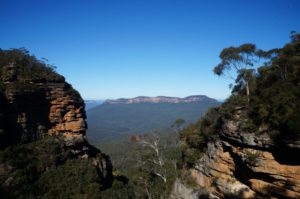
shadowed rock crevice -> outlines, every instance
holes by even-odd
[[[231,157],[232,157],[234,162],[235,168],[233,173],[235,178],[242,183],[246,185],[251,189],[251,183],[250,179],[255,179],[263,181],[268,182],[275,185],[276,187],[276,182],[279,180],[269,174],[271,173],[258,172],[254,172],[249,166],[238,154],[233,151],[231,146],[224,144],[223,146],[224,152],[229,152]],[[273,187],[271,186],[263,188],[265,189],[264,193],[266,193],[270,192],[270,195],[260,194],[261,193],[256,193],[255,198],[262,198],[269,197],[272,195],[282,198],[290,198],[285,196],[286,189],[291,189],[293,184],[294,183],[290,183],[283,181],[284,185],[280,188]],[[244,198],[242,197],[243,189],[242,191],[241,189],[240,194],[232,195],[234,194],[225,196],[225,198]]]
[[[278,147],[273,150],[273,153],[275,160],[282,164],[288,165],[292,165],[297,166],[295,165],[300,165],[300,155],[296,155],[295,157],[295,154],[300,154],[300,148],[293,148],[285,146],[280,146],[282,147]]]
[[[39,91],[34,91],[14,96],[13,95],[14,99],[10,101],[6,109],[7,117],[6,121],[7,121],[7,132],[14,132],[18,134],[18,138],[14,140],[18,140],[23,143],[27,143],[44,137],[47,133],[47,131],[50,127],[49,115],[50,109],[50,104],[46,97],[46,92],[43,90],[37,90]],[[14,123],[18,123],[15,126]]]

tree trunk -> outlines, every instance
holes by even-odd
[[[250,83],[246,82],[246,89],[247,101],[248,105],[250,101],[250,93],[249,84]]]

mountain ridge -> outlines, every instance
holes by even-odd
[[[109,137],[116,137],[116,135],[137,133],[139,134],[148,133],[154,130],[169,129],[172,124],[176,119],[180,118],[184,119],[186,124],[195,122],[210,108],[220,105],[221,103],[216,100],[203,95],[199,95],[195,96],[189,96],[185,98],[161,97],[152,98],[150,97],[141,97],[131,98],[134,100],[129,100],[122,98],[116,101],[108,101],[87,111],[88,134],[88,138],[95,144],[99,144],[99,141]],[[179,103],[178,99],[182,99]]]
[[[178,97],[160,96],[152,97],[144,96],[140,96],[132,98],[124,98],[112,99],[108,99],[103,103],[110,104],[125,104],[144,103],[186,103],[197,102],[201,102],[205,100],[218,101],[205,95],[192,95],[182,98]]]
[[[84,100],[85,108],[86,111],[95,107],[102,104],[104,101],[105,100],[99,100],[101,99],[97,100],[88,100],[86,99]]]

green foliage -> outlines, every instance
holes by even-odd
[[[178,171],[177,170],[180,158],[180,153],[177,147],[175,148],[168,147],[158,135],[149,135],[147,136],[142,136],[138,142],[136,143],[140,145],[138,152],[137,150],[136,158],[138,161],[137,169],[132,176],[132,180],[135,185],[136,191],[136,195],[140,195],[139,197],[148,198],[150,194],[152,198],[168,198],[172,188],[173,184],[178,176],[177,175]]]
[[[242,45],[238,47],[230,47],[223,49],[221,53],[220,54],[221,63],[217,65],[214,69],[214,73],[218,75],[222,75],[227,70],[231,70],[233,69],[238,71],[238,70],[242,69],[244,65],[254,66],[253,60],[254,56],[258,55],[256,47],[254,44],[244,44]]]
[[[132,189],[125,183],[116,182],[111,189],[107,189],[103,194],[104,184],[102,177],[99,174],[99,170],[92,162],[92,160],[75,158],[69,150],[63,145],[63,141],[58,137],[46,137],[46,138],[26,144],[21,144],[8,147],[4,150],[0,151],[0,165],[5,165],[6,171],[4,175],[0,175],[0,182],[2,185],[0,188],[0,197],[9,198],[9,194],[13,198],[66,198],[109,198],[110,193],[118,193],[122,194],[123,198],[132,198]]]
[[[135,196],[133,186],[129,185],[117,180],[114,180],[114,181],[111,188],[101,193],[101,199],[131,199],[135,198]]]
[[[43,60],[39,60],[34,56],[29,54],[29,51],[23,48],[19,49],[15,49],[5,50],[0,49],[0,79],[5,81],[6,80],[11,80],[18,81],[23,83],[38,82],[64,82],[64,77],[55,72],[55,66],[48,64]]]
[[[188,166],[192,166],[201,156],[203,152],[205,152],[206,147],[208,142],[213,142],[218,139],[218,131],[220,127],[221,123],[221,119],[220,114],[218,108],[213,108],[208,111],[204,117],[199,120],[199,122],[190,125],[181,131],[180,134],[181,143],[180,147],[183,153],[184,161]]]
[[[252,119],[249,118],[243,125],[242,128],[243,131],[248,132],[254,132],[258,130],[258,126],[254,123]]]
[[[242,129],[249,132],[257,130],[259,126],[267,124],[270,127],[269,132],[271,132],[275,140],[281,142],[285,140],[300,139],[300,132],[299,122],[300,117],[300,91],[299,87],[300,83],[300,45],[299,34],[293,32],[291,36],[291,42],[280,49],[275,49],[265,52],[260,51],[262,57],[266,57],[271,60],[263,66],[258,68],[258,73],[249,86],[252,93],[249,104],[248,105],[242,93],[231,96],[229,100],[220,108],[222,116],[231,120],[237,107],[246,107],[245,114],[248,118]],[[234,51],[233,55],[230,49],[224,49],[225,52],[230,51],[228,54],[222,52],[223,54],[222,58],[234,59],[240,60],[242,57],[234,56],[236,52]],[[236,82],[239,82],[239,77],[238,75]],[[276,131],[279,133],[274,137]]]
[[[224,49],[220,55],[221,63],[213,69],[217,75],[221,75],[232,70],[236,70],[237,74],[232,96],[228,99],[219,107],[211,110],[198,122],[187,127],[181,131],[181,148],[185,164],[190,167],[199,159],[206,148],[207,143],[218,139],[218,136],[224,121],[232,120],[238,122],[240,130],[251,133],[259,132],[260,127],[266,128],[269,134],[279,146],[287,141],[294,141],[300,139],[300,50],[300,35],[294,32],[291,36],[292,41],[280,49],[273,49],[269,51],[265,51],[257,50],[255,46],[250,44],[241,45],[240,47],[232,47]],[[261,63],[257,58],[264,58],[265,64],[257,69],[257,73],[251,67]],[[257,158],[257,154],[249,154],[249,161],[254,162]],[[245,95],[245,82],[251,91],[251,96]]]
[[[281,49],[279,49],[277,55],[272,58],[272,62],[268,63],[266,66],[259,68],[259,75],[256,80],[256,84],[255,93],[252,97],[250,107],[250,111],[249,115],[255,122],[257,126],[261,125],[265,123],[269,124],[272,129],[279,132],[276,141],[280,141],[300,138],[300,128],[299,124],[300,114],[300,91],[299,87],[300,83],[300,44],[299,40],[295,39]],[[295,38],[299,35],[294,34]]]
[[[178,171],[182,164],[180,150],[178,146],[178,134],[173,131],[161,131],[156,134],[160,139],[160,144],[166,164],[165,165],[168,179],[166,184],[157,176],[153,175],[152,169],[153,165],[151,164],[143,165],[141,161],[143,158],[144,160],[153,155],[153,151],[149,150],[138,143],[136,139],[132,139],[133,136],[124,135],[116,138],[108,139],[99,143],[99,147],[104,152],[109,155],[114,166],[114,176],[124,175],[129,179],[128,187],[133,187],[135,198],[147,198],[147,195],[145,191],[145,187],[148,186],[149,190],[154,198],[158,198],[162,197],[167,198],[171,190],[173,183],[176,179]],[[147,134],[142,136],[148,138],[153,135]],[[148,183],[146,186],[144,182]]]
[[[291,31],[291,33],[290,38],[293,43],[300,42],[300,34],[299,34],[295,31]]]
[[[249,102],[250,92],[250,87],[253,83],[255,78],[256,69],[255,71],[254,67],[261,62],[261,58],[269,58],[268,56],[269,54],[261,50],[256,48],[255,44],[244,44],[237,47],[230,47],[223,49],[220,55],[221,62],[216,66],[215,66],[213,70],[215,74],[219,76],[224,75],[231,79],[235,80],[235,84],[232,91],[233,93],[237,93],[241,94],[244,90],[247,97],[247,101]]]
[[[39,191],[39,194],[44,198],[58,198],[56,197],[65,198],[92,198],[100,194],[101,182],[98,178],[96,167],[88,160],[82,160],[77,159],[73,160],[69,160],[60,166],[55,169],[49,170],[43,173],[35,184]]]
[[[220,106],[219,106],[217,110],[216,110],[220,116],[220,118],[219,123],[220,122],[221,118],[223,120],[235,120],[235,117],[234,117],[237,110],[243,110],[247,107],[248,101],[247,103],[247,98],[245,95],[241,95],[236,94],[232,95]]]
[[[261,153],[257,151],[246,151],[245,156],[246,154],[246,162],[252,166],[256,166],[259,161],[260,156],[261,158]]]

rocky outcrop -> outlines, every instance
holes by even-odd
[[[194,199],[198,199],[201,194],[196,190],[188,187],[178,179],[174,182],[174,183],[173,187],[172,192],[170,195],[170,199],[179,199],[183,198]]]
[[[53,136],[59,136],[61,142],[60,149],[63,153],[68,155],[64,159],[75,158],[90,159],[99,171],[98,173],[101,177],[103,183],[110,184],[112,179],[112,167],[109,158],[88,143],[85,136],[87,126],[85,119],[86,117],[84,107],[84,103],[78,92],[72,88],[68,83],[29,83],[20,90],[15,87],[13,82],[8,82],[4,84],[6,89],[0,100],[6,105],[1,107],[1,115],[0,120],[2,121],[0,125],[6,136],[1,141],[1,148],[17,143],[29,143],[29,142],[42,139],[48,135]]]
[[[77,134],[84,134],[87,126],[85,121],[86,117],[84,109],[84,103],[79,94],[74,91],[70,93],[70,86],[64,84],[62,85],[53,85],[49,86],[49,92],[47,93],[47,97],[50,101],[50,106],[49,119],[51,127],[48,131],[49,134],[55,134],[59,133],[68,134],[72,133]]]
[[[44,81],[37,77],[31,77],[30,75],[26,78],[20,78],[23,74],[24,67],[11,64],[12,65],[2,67],[2,71],[6,73],[0,73],[0,149],[4,149],[9,146],[13,146],[20,144],[26,146],[32,142],[43,143],[44,138],[47,140],[49,136],[60,141],[57,148],[58,154],[55,154],[54,166],[61,165],[66,161],[72,159],[86,159],[94,165],[97,170],[97,173],[103,187],[109,187],[112,181],[112,166],[108,157],[92,146],[88,143],[85,135],[87,127],[86,120],[86,116],[84,106],[84,102],[79,93],[59,75],[52,72],[53,80]],[[14,167],[8,165],[8,163],[0,159],[0,168]],[[31,150],[38,155],[45,152],[35,149],[40,147],[39,145]],[[10,170],[5,170],[1,173],[9,178]],[[51,144],[47,147],[52,148]],[[46,70],[46,68],[40,70]]]
[[[85,136],[85,132],[87,127],[85,119],[86,119],[84,108],[84,102],[78,93],[67,83],[26,83],[21,89],[17,89],[14,82],[8,82],[4,84],[6,89],[2,97],[2,101],[5,103],[5,107],[3,107],[2,114],[5,115],[4,122],[4,130],[7,132],[15,132],[10,137],[15,141],[28,142],[42,137],[46,134],[53,135],[64,135]]]
[[[142,103],[183,103],[200,102],[210,100],[216,102],[218,102],[216,100],[208,97],[204,95],[195,95],[193,96],[189,96],[184,98],[172,97],[161,96],[153,97],[137,97],[128,99],[122,98],[114,100],[106,100],[105,103],[110,104],[123,104]]]
[[[291,148],[289,144],[282,146],[276,145],[265,131],[268,128],[260,128],[259,132],[251,133],[242,132],[239,126],[239,120],[232,120],[224,122],[220,136],[220,140],[208,144],[206,152],[190,171],[191,175],[202,189],[207,190],[210,194],[209,198],[296,198],[300,198],[300,173],[299,148],[294,147],[298,145],[293,144]],[[183,198],[192,198],[191,196]]]

